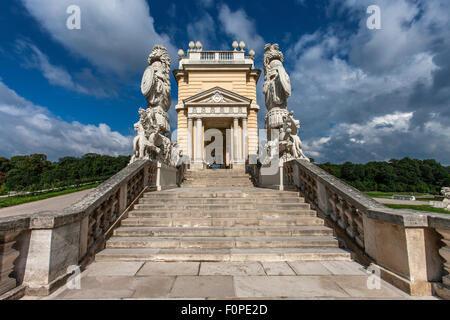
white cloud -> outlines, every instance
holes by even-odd
[[[147,57],[155,44],[162,44],[167,47],[171,56],[176,57],[176,52],[168,36],[164,34],[159,34],[155,29],[154,20],[150,14],[150,8],[145,0],[136,0],[130,1],[114,0],[22,0],[27,10],[44,28],[55,40],[59,42],[75,55],[83,57],[106,73],[112,71],[117,74],[123,75],[141,71],[145,66]],[[81,30],[67,30],[66,21],[69,16],[66,12],[68,5],[78,5],[81,9]]]
[[[197,0],[200,5],[206,8],[211,8],[213,6],[214,2],[214,0]]]
[[[351,10],[360,28],[354,33],[320,30],[302,37],[287,50],[286,63],[293,66],[291,77],[293,94],[288,103],[288,108],[293,109],[302,123],[301,137],[304,141],[305,151],[320,161],[342,162],[347,160],[357,162],[412,156],[423,158],[435,158],[447,164],[450,158],[450,145],[438,146],[448,139],[450,116],[448,106],[450,101],[449,60],[450,45],[446,39],[450,28],[449,17],[443,9],[450,6],[446,1],[409,1],[401,0],[379,1],[382,11],[382,30],[368,30],[365,23],[368,16],[364,11],[370,1],[348,1],[334,1],[344,6],[341,10]]]
[[[97,126],[90,124],[86,125],[75,121],[70,123],[56,117],[43,107],[37,106],[20,96],[0,81],[0,123],[0,134],[1,156],[9,157],[13,155],[36,153],[46,153],[50,159],[55,160],[62,156],[79,156],[88,153],[95,153],[113,155],[127,155],[132,153],[132,137],[123,135],[111,129],[108,125],[102,123]]]
[[[203,48],[207,50],[209,46],[216,41],[216,33],[212,31],[215,30],[216,26],[214,21],[210,14],[205,13],[200,20],[194,22],[187,25],[187,30],[188,36],[190,41],[202,41]]]
[[[49,60],[48,56],[41,52],[40,49],[30,42],[22,40],[16,40],[16,48],[20,56],[24,57],[24,67],[38,69],[47,80],[53,85],[62,87],[68,90],[88,95],[92,95],[98,97],[103,97],[107,96],[106,90],[101,86],[94,86],[88,87],[75,82],[72,76],[64,67],[53,65]],[[85,69],[78,74],[85,75],[86,80],[95,81],[95,79],[90,70]]]
[[[247,49],[254,49],[255,51],[259,51],[263,50],[264,44],[264,39],[257,33],[255,24],[247,15],[243,9],[232,12],[229,7],[225,3],[220,7],[219,14],[219,19],[223,27],[225,32],[230,36],[234,37],[233,41],[234,40],[241,41],[245,41]]]

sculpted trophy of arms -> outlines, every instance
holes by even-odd
[[[170,120],[167,112],[170,108],[171,102],[170,69],[170,58],[165,47],[156,44],[153,49],[148,58],[148,66],[144,72],[141,84],[141,92],[145,96],[147,103],[147,109],[139,109],[140,121],[134,125],[137,135],[133,141],[134,153],[131,162],[142,159],[153,159],[171,165],[176,165],[173,160],[177,160],[180,152],[179,148],[171,143],[170,126]]]
[[[283,66],[284,56],[280,50],[278,44],[266,44],[263,61],[264,67],[264,81],[263,92],[265,96],[265,102],[268,112],[265,118],[265,126],[269,140],[275,139],[266,144],[266,153],[269,157],[263,162],[267,164],[272,161],[273,157],[276,156],[276,145],[278,145],[279,158],[283,161],[289,161],[295,159],[300,159],[309,160],[304,154],[302,150],[302,144],[298,134],[300,126],[300,122],[293,117],[293,112],[288,112],[287,107],[287,101],[291,94],[291,84],[289,76]],[[279,134],[274,134],[273,130],[278,130]]]

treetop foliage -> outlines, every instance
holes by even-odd
[[[0,192],[4,193],[8,191],[32,191],[79,184],[88,182],[105,180],[113,175],[125,167],[129,163],[130,157],[126,156],[113,157],[90,153],[85,155],[80,158],[74,157],[64,157],[55,162],[48,161],[46,154],[35,154],[23,156],[14,156],[10,159],[4,158],[0,158]]]
[[[406,157],[400,160],[392,159],[387,162],[371,162],[364,164],[355,164],[348,162],[338,165],[329,163],[319,164],[322,169],[345,181],[354,187],[362,191],[401,192],[410,192],[439,194],[442,187],[446,186],[450,186],[450,167],[446,167],[432,159],[426,160],[411,159]]]

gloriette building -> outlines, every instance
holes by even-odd
[[[176,109],[178,116],[178,143],[185,156],[189,157],[191,164],[191,169],[203,169],[209,164],[219,165],[225,168],[239,168],[244,166],[246,161],[250,155],[258,155],[258,134],[257,115],[260,108],[257,101],[256,86],[261,74],[261,70],[255,69],[254,60],[255,53],[251,49],[247,57],[244,49],[246,44],[234,42],[232,51],[203,51],[201,43],[190,42],[186,55],[183,50],[179,50],[179,66],[173,73],[178,84],[178,102]],[[212,155],[208,146],[212,147],[215,142]]]

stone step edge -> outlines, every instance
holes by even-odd
[[[178,249],[177,252],[165,252],[161,253],[159,249],[152,249],[142,248],[131,251],[128,249],[106,249],[96,255],[96,261],[168,261],[175,261],[224,262],[236,262],[259,261],[269,262],[294,261],[352,261],[350,253],[341,249],[333,248],[327,248],[329,252],[318,252],[316,248],[302,248],[305,250],[298,250],[298,252],[290,252],[286,253],[270,252],[274,249],[269,249],[265,252],[260,249],[236,249],[243,251],[234,253],[232,252],[224,253],[223,250],[237,250],[235,249],[212,249],[204,250],[200,253],[186,250],[185,254]],[[285,251],[291,251],[292,248],[285,248]]]

